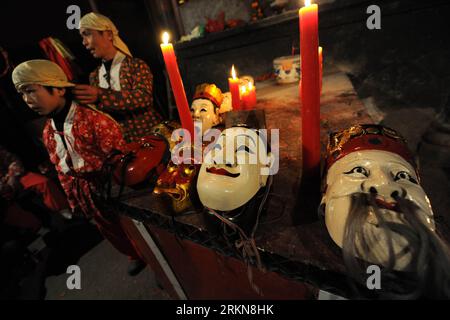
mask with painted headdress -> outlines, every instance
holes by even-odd
[[[335,243],[343,249],[344,257],[348,265],[356,266],[354,258],[382,266],[388,270],[416,272],[421,268],[424,272],[440,256],[441,261],[448,261],[448,255],[444,253],[445,249],[435,231],[434,215],[428,198],[420,183],[418,168],[404,138],[395,130],[379,125],[355,125],[344,130],[331,134],[327,148],[326,171],[323,182],[323,196],[321,204],[321,211],[325,216],[325,221],[328,232]]]
[[[195,126],[199,128],[201,123],[201,133],[204,134],[207,130],[220,124],[221,122],[221,118],[219,112],[224,99],[222,92],[216,85],[204,83],[205,84],[198,85],[195,92],[191,106],[191,113]]]

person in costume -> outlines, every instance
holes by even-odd
[[[93,218],[103,236],[119,251],[129,257],[130,263],[128,271],[130,275],[135,275],[145,267],[145,263],[141,260],[132,243],[121,226],[119,217],[115,212],[96,196],[96,192],[101,188],[99,181],[103,164],[113,152],[125,150],[125,143],[119,125],[109,116],[100,111],[81,104],[72,98],[68,89],[74,86],[67,78],[62,69],[53,62],[46,60],[31,60],[22,63],[15,68],[12,74],[13,83],[29,107],[35,112],[48,118],[43,131],[43,141],[50,156],[50,160],[55,166],[59,179],[68,199],[70,206],[74,212],[79,210],[88,218]]]
[[[161,122],[162,118],[154,108],[153,99],[153,76],[149,67],[143,60],[133,57],[125,43],[120,38],[117,28],[109,18],[103,15],[91,12],[82,17],[80,21],[80,32],[83,44],[95,58],[100,59],[102,63],[91,73],[89,79],[90,85],[78,84],[73,90],[76,99],[84,104],[95,104],[98,109],[109,114],[121,125],[124,138],[128,142],[136,141],[150,132],[152,127]]]

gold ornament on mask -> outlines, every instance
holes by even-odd
[[[362,125],[355,125],[341,131],[330,134],[329,141],[327,147],[327,158],[331,159],[335,159],[339,157],[344,150],[344,146],[352,140],[352,139],[366,135],[377,135],[381,137],[387,137],[394,140],[399,143],[399,145],[407,145],[406,140],[399,134],[394,130],[380,125],[368,124],[364,124]]]
[[[211,101],[216,107],[220,107],[223,101],[223,95],[221,90],[214,84],[213,84],[204,83],[197,86],[196,89],[193,100],[198,99],[206,99]]]
[[[152,127],[151,132],[152,134],[157,135],[163,137],[168,143],[171,151],[175,146],[175,145],[179,143],[179,141],[172,141],[172,132],[178,129],[182,127],[181,126],[178,122],[174,121],[164,121]]]

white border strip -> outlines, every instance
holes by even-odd
[[[141,222],[131,219],[142,236],[148,245],[155,256],[161,267],[172,285],[178,296],[180,300],[187,300],[187,297],[184,292],[183,289],[177,279],[166,259],[164,257],[158,247],[145,227]]]

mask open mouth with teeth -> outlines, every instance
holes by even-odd
[[[198,197],[195,188],[198,171],[200,164],[194,164],[194,157],[188,156],[189,163],[174,163],[171,159],[164,172],[159,177],[153,192],[158,195],[166,195],[170,197],[172,205],[173,211],[177,214],[183,213],[190,208],[197,205],[198,201]],[[184,150],[188,150],[194,154],[193,148],[189,146]]]

